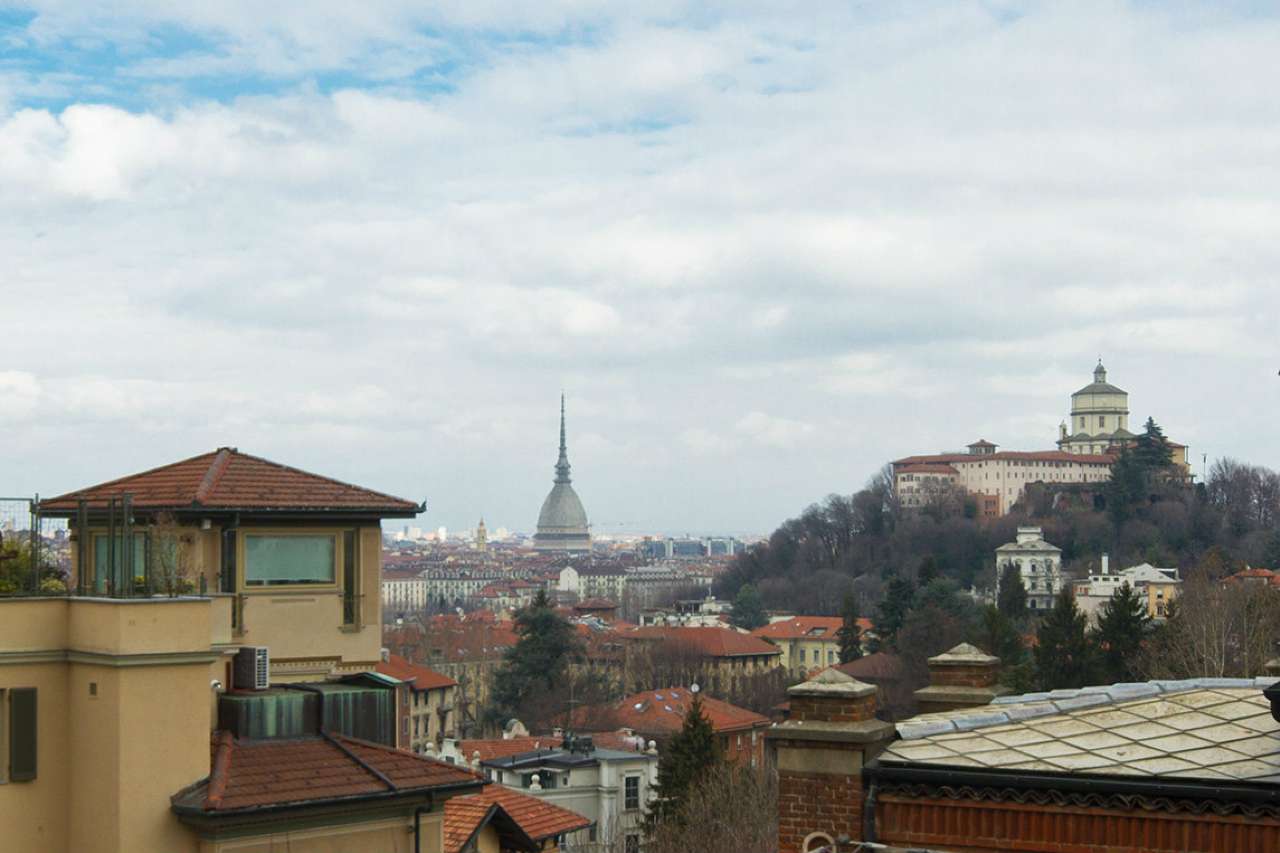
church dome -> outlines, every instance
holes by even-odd
[[[543,502],[539,516],[537,527],[537,534],[540,539],[545,534],[553,536],[575,536],[586,537],[588,533],[588,524],[586,514],[580,499],[570,483],[556,483]]]
[[[545,499],[540,510],[536,533],[534,537],[534,547],[539,550],[560,551],[584,551],[590,549],[589,527],[585,510],[580,499],[571,485],[570,471],[571,467],[568,461],[565,428],[564,398],[562,394],[561,407],[560,438],[559,456],[555,468],[556,474],[553,487]]]

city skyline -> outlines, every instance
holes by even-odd
[[[1099,354],[1132,401],[1134,426],[1150,415],[1190,449],[1194,469],[1223,456],[1280,465],[1256,424],[1279,413],[1270,319],[1280,313],[1269,230],[1279,183],[1270,165],[1278,111],[1266,81],[1280,70],[1280,27],[1272,11],[1243,4],[1201,9],[1111,5],[911,4],[887,10],[824,8],[800,16],[753,8],[672,2],[646,11],[552,6],[514,12],[476,3],[424,11],[393,5],[247,12],[234,6],[167,11],[124,3],[110,17],[49,3],[0,12],[0,250],[10,262],[0,287],[8,327],[0,340],[0,463],[7,494],[51,493],[225,446],[429,503],[422,526],[471,527],[481,517],[531,532],[555,462],[556,396],[565,389],[572,414],[574,481],[595,532],[694,531],[765,533],[830,492],[854,492],[888,460],[986,438],[1008,449],[1052,449],[1067,395],[1086,381]]]

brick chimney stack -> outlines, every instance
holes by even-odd
[[[999,684],[1000,660],[965,642],[946,652],[928,659],[930,685],[914,693],[921,714],[987,705],[995,698],[1009,692],[1008,688]]]
[[[894,736],[894,726],[875,718],[877,688],[833,669],[826,669],[810,681],[788,688],[791,710],[787,721],[765,732],[779,777],[779,853],[800,853],[823,846],[834,847],[834,842],[843,836],[856,842],[863,838],[863,796],[861,776],[862,766],[876,755]]]

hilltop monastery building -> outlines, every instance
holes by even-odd
[[[979,517],[1004,516],[1023,496],[1026,485],[1034,483],[1103,483],[1110,477],[1110,467],[1121,447],[1136,440],[1137,435],[1128,429],[1128,393],[1108,383],[1106,370],[1100,360],[1093,373],[1093,381],[1071,395],[1071,416],[1059,426],[1058,450],[1034,451],[1000,451],[996,445],[983,439],[968,445],[965,452],[910,456],[893,462],[895,484],[902,506],[915,509],[927,505],[935,494],[959,487],[977,500]],[[1189,472],[1186,446],[1171,442],[1175,463]]]

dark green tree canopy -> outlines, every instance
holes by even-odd
[[[1080,611],[1069,588],[1064,588],[1038,630],[1034,656],[1042,689],[1080,688],[1096,682],[1098,678],[1097,649],[1087,630],[1087,616]]]
[[[859,617],[859,612],[857,598],[854,593],[848,592],[844,598],[841,613],[842,624],[838,632],[839,650],[839,662],[843,664],[862,657],[861,634],[857,621]]]
[[[690,788],[721,761],[721,752],[711,723],[705,714],[700,694],[695,693],[683,721],[681,729],[671,740],[660,760],[658,774],[656,811],[661,815],[674,815]]]
[[[736,627],[749,631],[767,624],[768,620],[761,597],[755,587],[749,583],[740,588],[734,599],[730,616],[730,623]]]
[[[882,643],[892,644],[915,602],[915,587],[910,581],[903,578],[894,577],[889,581],[874,620],[877,635]]]
[[[536,706],[544,707],[548,696],[558,694],[567,677],[569,664],[582,657],[583,647],[572,626],[553,609],[544,592],[540,592],[529,606],[518,611],[515,617],[516,644],[506,651],[502,665],[495,674],[489,705],[485,711],[486,719],[493,724],[502,724],[512,718],[527,718],[527,709]]]
[[[1100,647],[1104,679],[1112,683],[1137,680],[1140,676],[1136,665],[1139,659],[1139,653],[1150,632],[1151,622],[1144,599],[1125,581],[1100,610],[1096,638]]]
[[[1020,621],[1025,617],[1027,608],[1027,592],[1018,567],[1012,562],[1008,562],[1001,568],[999,582],[999,592],[997,602],[998,609],[1006,618],[1016,623]]]

